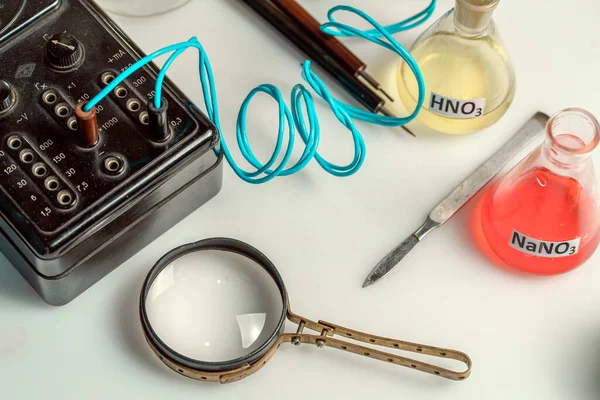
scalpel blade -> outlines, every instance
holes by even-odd
[[[403,242],[382,259],[371,272],[363,284],[363,288],[370,286],[387,275],[425,236],[436,228],[441,225],[429,218],[416,232],[412,234]]]
[[[365,288],[373,284],[388,274],[412,249],[419,241],[417,237],[414,234],[409,237],[398,247],[385,256],[370,273],[364,282],[362,287]]]

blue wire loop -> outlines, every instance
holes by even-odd
[[[429,6],[422,11],[407,19],[383,28],[385,33],[376,28],[372,30],[360,31],[364,34],[373,37],[387,36],[384,34],[394,34],[412,29],[423,23],[430,18],[433,14],[437,5],[437,0],[431,0]],[[361,11],[347,6],[338,6],[329,10],[328,14],[328,18],[331,23],[337,23],[333,16],[337,11],[344,10],[348,10],[352,12],[359,12]],[[343,32],[330,31],[329,34],[333,36],[357,36],[359,35],[350,34]],[[367,18],[371,19],[370,17],[366,16]]]
[[[419,90],[419,99],[413,112],[407,117],[397,118],[375,114],[355,107],[335,99],[322,81],[311,69],[311,63],[308,59],[302,63],[301,76],[319,97],[327,103],[339,122],[350,131],[354,146],[354,158],[346,165],[338,165],[324,159],[317,151],[321,137],[321,129],[316,111],[314,97],[304,84],[296,84],[291,93],[291,110],[286,103],[280,90],[272,84],[262,84],[252,90],[241,105],[236,124],[236,137],[242,156],[256,169],[252,171],[245,170],[237,165],[223,137],[220,122],[215,82],[210,62],[206,52],[197,38],[193,37],[188,41],[172,45],[156,51],[139,60],[120,74],[82,108],[88,112],[108,95],[121,83],[138,70],[160,56],[171,54],[161,69],[156,79],[154,105],[157,109],[161,106],[163,83],[168,70],[176,59],[190,47],[199,51],[199,73],[207,115],[220,132],[220,151],[237,175],[246,182],[256,184],[265,183],[278,176],[288,176],[300,171],[314,158],[323,169],[334,176],[345,177],[352,175],[360,169],[366,157],[366,145],[353,120],[359,120],[374,124],[393,127],[407,124],[417,116],[425,100],[425,84],[419,67],[412,57],[391,35],[397,32],[413,28],[428,19],[435,8],[436,0],[432,0],[430,5],[420,13],[406,20],[385,28],[364,12],[348,6],[333,7],[328,14],[329,21],[321,26],[322,31],[334,36],[353,36],[363,38],[396,53],[406,61],[416,78]],[[246,121],[248,109],[253,98],[260,93],[266,94],[275,100],[278,105],[279,126],[276,145],[272,155],[266,163],[261,163],[252,152],[248,139]],[[336,21],[333,14],[343,11],[356,14],[373,26],[374,30],[363,31]],[[287,168],[294,148],[296,129],[305,146],[303,153],[295,164]],[[281,161],[276,165],[283,148],[287,130],[288,143]]]

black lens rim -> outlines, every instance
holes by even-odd
[[[165,254],[152,268],[145,279],[141,292],[140,301],[140,318],[147,338],[161,353],[175,362],[194,370],[210,372],[225,372],[237,369],[247,364],[252,364],[264,356],[271,348],[283,332],[288,309],[288,298],[286,289],[282,278],[275,266],[262,252],[245,242],[235,239],[223,237],[205,239],[178,247]],[[282,312],[277,327],[265,342],[258,348],[249,354],[233,360],[222,362],[208,362],[190,358],[174,350],[162,341],[153,329],[149,321],[146,309],[146,300],[151,286],[158,275],[175,260],[190,253],[208,250],[214,250],[232,252],[249,258],[265,269],[274,280],[280,291],[282,298]]]

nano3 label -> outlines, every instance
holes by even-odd
[[[540,257],[552,258],[572,256],[578,253],[580,244],[580,238],[576,238],[568,241],[557,242],[545,241],[531,238],[515,230],[514,230],[509,243],[512,248],[527,254]]]

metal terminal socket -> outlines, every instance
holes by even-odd
[[[49,90],[45,92],[44,93],[42,97],[42,98],[45,104],[49,105],[53,105],[58,99],[58,95],[53,90]]]
[[[132,98],[127,101],[127,107],[129,111],[134,112],[134,113],[139,111],[141,108],[141,104],[139,101],[139,100]]]
[[[128,93],[128,90],[123,86],[118,86],[114,91],[115,96],[119,98],[123,98],[127,97]]]
[[[55,113],[58,117],[63,118],[64,118],[68,117],[71,113],[71,109],[68,104],[64,103],[61,103],[55,107]]]
[[[60,183],[58,180],[58,178],[54,176],[47,177],[44,183],[45,188],[50,191],[55,191],[59,189]]]
[[[71,192],[67,190],[63,190],[58,193],[57,198],[58,203],[62,206],[71,206],[74,202],[75,198]]]
[[[35,177],[41,178],[47,175],[48,171],[48,170],[47,166],[43,163],[37,163],[32,167],[32,171]]]
[[[115,75],[113,73],[107,72],[102,75],[101,80],[104,85],[108,85],[115,79]]]
[[[22,162],[26,164],[29,164],[33,162],[35,158],[35,154],[30,150],[29,149],[25,149],[20,152],[19,157]]]
[[[118,174],[123,171],[124,167],[124,163],[122,159],[118,157],[114,156],[108,156],[104,161],[103,165],[106,172],[113,175]]]
[[[23,141],[20,137],[16,136],[12,136],[8,138],[7,143],[9,148],[13,150],[19,150],[23,145]]]
[[[67,124],[68,128],[73,131],[77,131],[78,126],[76,117],[75,116],[71,116],[67,122]]]
[[[147,112],[145,111],[141,113],[139,117],[140,122],[144,125],[148,125],[149,123],[149,116]]]

